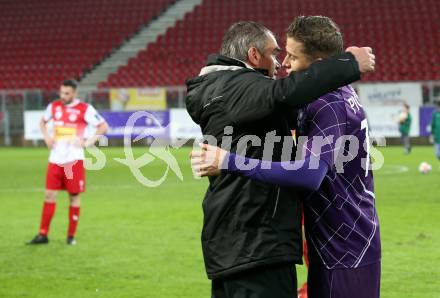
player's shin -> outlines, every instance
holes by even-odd
[[[39,233],[44,236],[48,236],[51,221],[55,212],[56,206],[56,202],[49,202],[45,201],[43,207],[41,220]]]
[[[73,238],[75,235],[79,219],[80,213],[80,207],[78,206],[72,206],[71,204],[69,211],[69,219],[68,236]]]

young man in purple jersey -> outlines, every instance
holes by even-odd
[[[381,250],[378,219],[376,212],[372,173],[370,169],[368,125],[364,111],[355,92],[351,86],[345,86],[325,95],[300,110],[298,120],[298,136],[308,137],[302,146],[302,156],[293,162],[272,162],[257,160],[229,153],[222,149],[204,144],[201,151],[192,151],[192,164],[196,173],[201,176],[218,175],[222,170],[264,182],[297,188],[303,199],[305,219],[305,229],[309,250],[308,298],[317,298],[335,297],[342,298],[375,298],[380,296],[380,272]],[[286,47],[287,55],[283,63],[288,72],[306,69],[313,62],[343,51],[342,36],[338,28],[329,18],[320,16],[297,17],[288,30]],[[253,169],[240,169],[239,165],[254,165]]]

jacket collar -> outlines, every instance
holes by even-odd
[[[216,65],[231,66],[235,66],[242,67],[242,68],[246,67],[246,63],[243,62],[237,59],[231,58],[223,55],[217,54],[212,54],[208,56],[207,65],[206,63],[207,66]]]
[[[232,58],[218,54],[213,54],[208,56],[207,66],[203,67],[198,75],[201,76],[218,71],[227,70],[235,71],[240,69],[245,68],[257,71],[265,76],[268,76],[268,71],[265,69],[253,68],[248,64],[240,60]]]

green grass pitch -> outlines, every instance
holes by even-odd
[[[155,188],[146,188],[137,182],[127,167],[112,159],[124,157],[123,148],[108,148],[104,150],[107,160],[104,170],[87,172],[87,191],[82,197],[82,208],[77,237],[78,245],[73,247],[66,245],[68,199],[65,193],[59,193],[57,210],[51,227],[50,244],[45,246],[31,247],[23,245],[37,233],[42,205],[48,151],[43,148],[0,148],[0,297],[70,297],[145,297],[160,298],[183,297],[193,298],[210,297],[210,284],[205,275],[200,243],[202,219],[201,202],[207,184],[205,180],[196,180],[192,178],[188,157],[189,148],[172,151],[183,172],[183,183],[172,172],[162,186]],[[387,298],[440,297],[440,165],[434,156],[432,147],[415,147],[411,155],[404,156],[401,148],[392,147],[381,149],[385,157],[385,166],[375,173],[377,205],[380,220],[383,252],[381,296]],[[143,168],[143,172],[149,179],[160,178],[166,167],[163,162],[157,160]],[[417,165],[424,160],[434,166],[431,173],[422,176],[417,170]],[[303,266],[298,266],[300,284],[304,281],[306,272]],[[135,148],[136,157],[148,149]]]

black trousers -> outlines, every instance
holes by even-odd
[[[216,279],[212,281],[212,298],[293,298],[297,297],[297,280],[296,269],[294,265],[289,265],[283,264],[278,266],[263,267],[243,272],[224,279]]]

